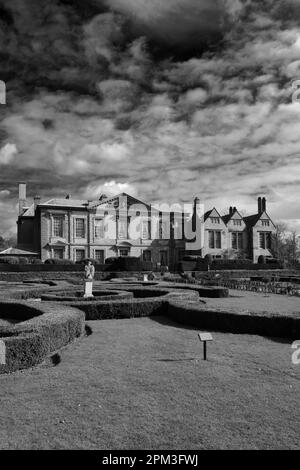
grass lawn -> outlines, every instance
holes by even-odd
[[[205,298],[206,305],[222,308],[230,307],[229,308],[237,309],[239,312],[243,311],[247,311],[260,313],[265,312],[270,313],[273,315],[291,314],[300,318],[300,298],[295,296],[282,295],[276,294],[267,294],[236,290],[229,290],[230,296],[227,298]]]
[[[202,361],[202,349],[194,329],[184,329],[161,318],[153,319],[136,319],[88,322],[93,330],[92,335],[76,342],[60,352],[62,361],[56,366],[48,367],[44,366],[10,375],[0,375],[1,398],[0,417],[0,449],[178,449],[299,448],[300,412],[300,367],[291,364],[291,348],[289,343],[254,336],[213,333],[214,341],[208,345],[208,362]]]

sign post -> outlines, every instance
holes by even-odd
[[[211,334],[209,333],[198,333],[199,340],[202,342],[203,342],[203,359],[206,360],[207,360],[207,341],[212,341],[213,339]]]

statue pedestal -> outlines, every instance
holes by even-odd
[[[84,298],[93,297],[92,291],[93,287],[93,281],[91,280],[85,280],[84,283]]]

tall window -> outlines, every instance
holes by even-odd
[[[232,248],[238,250],[243,249],[243,236],[242,232],[233,232],[232,235]]]
[[[63,217],[61,216],[56,216],[54,217],[53,218],[53,236],[58,237],[63,237]]]
[[[85,250],[83,249],[76,249],[75,257],[76,261],[82,261],[85,257]]]
[[[271,233],[269,232],[259,232],[259,247],[262,249],[270,249],[271,247]]]
[[[102,219],[95,219],[94,222],[94,234],[95,238],[101,239],[104,238],[104,220]]]
[[[101,264],[104,264],[104,250],[95,250],[95,260]]]
[[[85,219],[81,218],[76,218],[75,223],[75,234],[76,238],[85,238]]]
[[[220,249],[221,247],[221,231],[210,230],[208,236],[209,234],[209,248],[216,249]]]
[[[127,224],[125,220],[118,220],[118,238],[122,239],[126,239],[127,237]]]

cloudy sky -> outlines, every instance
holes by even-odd
[[[17,184],[19,180],[28,182],[28,196],[39,194],[44,198],[69,194],[75,197],[97,198],[101,192],[109,194],[125,191],[149,202],[190,202],[196,194],[208,207],[215,205],[223,212],[230,204],[240,207],[247,213],[255,212],[257,195],[265,195],[268,200],[268,210],[273,219],[286,221],[300,232],[300,104],[292,101],[292,81],[300,78],[300,0],[0,0],[0,79],[7,83],[7,106],[0,105],[0,233],[15,231]]]

